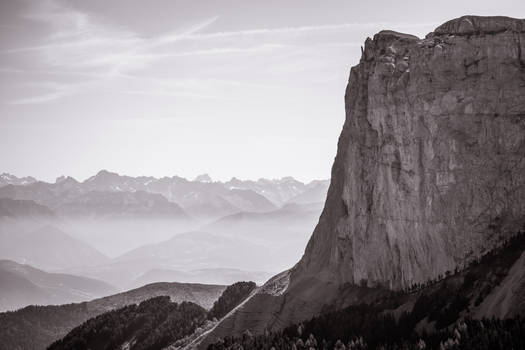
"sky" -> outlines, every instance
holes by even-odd
[[[338,139],[344,120],[344,92],[351,66],[358,64],[363,40],[381,30],[390,29],[423,37],[445,21],[465,14],[525,17],[525,0],[476,1],[416,1],[210,0],[69,0],[0,0],[0,171],[50,181],[61,175],[69,175],[82,180],[105,168],[126,175],[181,176],[191,178],[207,172],[216,180],[226,180],[234,176],[241,179],[276,178],[292,176],[304,181],[329,177]]]

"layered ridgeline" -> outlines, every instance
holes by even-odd
[[[45,306],[33,305],[11,312],[0,313],[0,350],[18,349],[35,350],[45,349],[52,343],[62,338],[75,328],[90,320],[89,324],[101,324],[107,326],[102,330],[116,329],[111,317],[102,317],[97,320],[97,316],[104,314],[112,315],[112,311],[119,309],[134,310],[136,305],[149,299],[163,297],[162,306],[177,306],[171,303],[191,303],[198,311],[202,308],[207,310],[214,309],[226,287],[221,285],[192,284],[182,283],[154,283],[135,289],[86,302],[61,305],[49,305]],[[139,328],[148,332],[152,329],[145,329],[152,323],[138,322]],[[98,339],[110,340],[106,333],[100,333]],[[157,321],[164,321],[167,315],[163,314]],[[128,327],[125,322],[121,322],[123,327]],[[150,307],[156,305],[149,303]],[[191,306],[187,311],[192,311]],[[177,320],[179,315],[174,315]],[[155,312],[155,308],[149,309]],[[127,322],[132,320],[128,317]]]
[[[45,218],[46,224],[87,243],[108,257],[116,257],[141,246],[168,240],[178,233],[186,233],[206,227],[206,232],[214,235],[215,222],[231,216],[228,221],[233,222],[237,229],[247,229],[256,244],[260,242],[279,245],[271,251],[290,251],[290,247],[302,247],[309,236],[308,232],[314,227],[325,199],[329,181],[325,180],[316,180],[304,183],[289,177],[278,179],[241,180],[234,178],[226,182],[214,181],[207,175],[198,176],[195,180],[188,180],[177,176],[158,178],[147,176],[132,177],[103,170],[82,182],[70,177],[60,177],[53,183],[20,179],[8,174],[0,175],[0,246],[12,245],[11,241],[6,244],[5,240],[17,239],[42,227],[30,217],[31,212],[13,217],[12,212],[20,211],[20,206],[41,206],[49,212],[49,218]],[[277,269],[270,267],[273,273],[289,267],[296,262],[302,252],[302,248],[293,250],[288,261],[280,261]],[[77,265],[56,266],[38,265],[33,259],[21,260],[16,254],[0,255],[4,258],[32,264],[40,268],[66,268]],[[300,244],[264,238],[267,232],[275,232],[277,236],[301,240]],[[267,212],[279,217],[280,223],[264,217]],[[239,232],[229,227],[228,234],[245,236],[245,232]],[[179,270],[188,268],[179,266],[172,266]],[[190,268],[207,267],[202,265],[194,265]],[[257,269],[269,269],[260,265]]]
[[[388,290],[398,291],[439,278],[449,271],[460,270],[519,231],[525,222],[525,20],[497,17],[481,17],[467,16],[447,22],[423,39],[390,31],[382,31],[366,41],[359,64],[352,68],[345,97],[346,119],[340,138],[325,207],[302,258],[294,268],[275,277],[210,333],[201,346],[218,337],[240,334],[247,329],[259,333],[266,329],[275,330],[320,313],[325,305],[339,306],[370,301]]]
[[[103,170],[82,182],[70,177],[60,177],[53,183],[38,181],[32,178],[20,178],[7,174],[0,175],[0,198],[32,200],[39,204],[47,206],[60,216],[65,218],[78,217],[115,219],[129,217],[185,219],[187,214],[193,218],[210,220],[240,212],[269,212],[290,203],[310,203],[324,200],[328,184],[328,180],[315,180],[308,183],[301,182],[291,177],[270,180],[262,178],[256,181],[234,179],[224,182],[214,181],[207,175],[200,175],[193,181],[178,176],[158,178],[147,176],[132,177]]]
[[[191,340],[191,338],[203,332],[240,303],[255,289],[256,285],[252,282],[238,282],[226,288],[222,294],[213,304],[211,310],[207,311],[202,306],[190,301],[179,303],[168,296],[159,296],[143,301],[139,304],[131,304],[125,307],[110,311],[90,319],[72,330],[64,338],[53,343],[48,349],[52,350],[65,349],[87,350],[92,349],[117,349],[122,348],[134,350],[144,349],[161,349],[168,346],[172,343],[182,344]]]

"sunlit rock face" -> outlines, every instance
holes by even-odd
[[[525,20],[497,17],[477,17],[467,16],[445,23],[424,39],[388,31],[381,32],[366,41],[360,64],[352,68],[345,98],[346,121],[339,140],[337,156],[332,171],[332,181],[324,211],[309,243],[304,256],[292,274],[291,283],[311,274],[326,280],[398,289],[431,279],[466,263],[523,226],[525,211]]]
[[[348,285],[380,287],[396,290],[435,278],[467,263],[523,227],[525,220],[525,20],[497,17],[480,17],[466,16],[443,24],[424,39],[384,30],[365,42],[360,63],[352,68],[345,97],[346,119],[338,144],[338,151],[332,170],[332,180],[323,212],[301,260],[293,269],[268,281],[263,288],[235,312],[223,320],[200,346],[218,337],[241,334],[246,327],[255,332],[278,329],[318,314],[324,306],[365,302],[374,296]],[[280,293],[272,293],[275,284]]]

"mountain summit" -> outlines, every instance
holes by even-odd
[[[346,119],[340,136],[325,207],[302,258],[294,268],[274,277],[240,309],[222,321],[208,339],[238,334],[247,328],[257,332],[267,329],[278,329],[318,314],[324,306],[366,301],[366,297],[343,293],[353,286],[386,290],[399,290],[440,277],[450,271],[461,268],[503,242],[523,227],[525,220],[525,56],[525,20],[502,17],[465,16],[445,23],[424,38],[384,30],[366,40],[359,64],[352,68],[345,96]]]
[[[3,173],[1,174],[0,175],[0,186],[10,185],[25,185],[33,183],[37,181],[36,179],[30,176],[26,177],[19,178],[13,175],[7,173]]]
[[[196,177],[194,181],[199,182],[210,183],[212,182],[212,178],[208,175],[210,174],[201,174]]]

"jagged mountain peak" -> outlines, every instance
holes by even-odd
[[[196,219],[213,220],[225,215],[241,212],[264,212],[273,210],[283,205],[291,199],[311,190],[309,186],[291,177],[271,180],[265,179],[260,179],[256,181],[233,178],[227,182],[213,181],[208,174],[199,175],[195,180],[189,180],[178,176],[158,178],[150,176],[140,176],[136,177],[124,175],[106,170],[101,170],[81,183],[71,177],[61,176],[54,183],[38,182],[28,186],[9,185],[3,186],[0,190],[0,196],[18,199],[30,199],[47,206],[54,210],[59,209],[56,214],[83,213],[87,215],[89,211],[97,211],[96,208],[81,208],[82,204],[95,203],[101,204],[94,197],[117,200],[117,197],[102,192],[113,192],[130,193],[142,191],[150,195],[127,196],[128,199],[144,201],[144,204],[158,202],[153,195],[161,195],[169,201],[179,206]],[[321,190],[318,194],[312,193],[313,202],[321,202],[325,198]],[[96,192],[89,196],[88,192]]]
[[[103,169],[102,169],[95,175],[90,177],[86,180],[83,182],[89,182],[105,180],[119,178],[120,176],[119,174],[115,172],[111,172],[107,170]]]
[[[201,174],[195,177],[194,181],[199,182],[207,183],[211,183],[213,181],[209,174],[205,173],[206,174]]]
[[[56,178],[55,183],[58,184],[79,184],[79,182],[74,178],[70,176],[67,176],[63,175],[61,176]]]
[[[20,178],[14,175],[5,172],[1,174],[0,175],[0,186],[11,185],[28,185],[38,181],[33,177],[29,176],[23,177]]]

